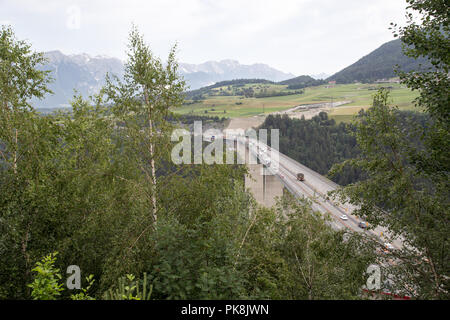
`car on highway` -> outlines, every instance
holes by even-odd
[[[340,216],[340,220],[341,219],[345,221],[349,219],[348,218],[347,215],[344,215]]]
[[[358,225],[360,228],[365,229],[369,226],[368,225],[366,222],[359,222]]]
[[[270,158],[268,158],[264,153],[260,158],[261,162],[267,166],[271,165],[270,164]]]

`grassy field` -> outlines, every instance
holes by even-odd
[[[310,104],[335,101],[351,101],[351,103],[336,108],[330,112],[330,117],[335,118],[337,122],[344,121],[348,121],[362,108],[367,109],[371,104],[373,95],[376,93],[376,90],[383,86],[391,86],[391,97],[394,105],[397,105],[401,109],[413,109],[412,102],[418,93],[411,91],[400,84],[393,83],[385,85],[377,84],[357,84],[337,85],[333,87],[324,86],[312,87],[306,88],[304,94],[262,98],[245,98],[242,96],[219,96],[213,95],[209,96],[204,100],[178,108],[175,112],[183,114],[192,114],[210,116],[215,116],[232,118],[241,117],[246,117],[285,110],[303,104]],[[280,91],[285,90],[285,86],[270,86],[270,91],[278,89]],[[255,90],[266,85],[252,84],[245,87],[253,86]]]

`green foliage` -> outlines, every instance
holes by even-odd
[[[45,235],[44,228],[51,228],[52,223],[45,225],[46,219],[39,220],[36,213],[49,198],[45,198],[44,194],[50,190],[46,183],[51,177],[51,173],[55,166],[50,160],[55,153],[54,144],[54,134],[60,129],[54,126],[49,119],[37,117],[28,100],[34,97],[40,98],[49,91],[46,86],[49,80],[46,72],[38,71],[36,66],[43,62],[42,54],[33,52],[30,45],[25,42],[16,39],[11,28],[2,26],[0,33],[0,101],[0,195],[0,256],[10,258],[1,260],[0,265],[1,270],[0,279],[6,297],[17,297],[30,292],[25,288],[30,279],[31,264],[35,257],[29,251],[29,244],[33,227],[42,230],[41,236],[35,239],[38,248],[42,248],[51,241],[52,233]],[[36,257],[45,254],[43,249]],[[45,252],[55,248],[46,247]]]
[[[31,270],[36,273],[36,274],[32,283],[28,285],[32,290],[31,295],[34,300],[56,300],[58,296],[60,296],[63,289],[61,284],[59,282],[62,277],[58,269],[54,266],[56,259],[57,252],[45,256],[41,261],[36,262],[36,267]]]
[[[372,242],[364,242],[357,234],[347,234],[344,241],[344,233],[333,230],[320,213],[313,211],[310,207],[310,203],[304,200],[299,201],[286,194],[278,203],[275,211],[256,211],[254,217],[255,221],[250,230],[242,250],[242,260],[238,266],[249,275],[248,288],[257,298],[282,299],[355,299],[360,298],[361,286],[365,283],[364,272],[367,267],[374,259],[374,249]]]
[[[286,80],[279,82],[279,83],[284,85],[288,85],[287,89],[293,89],[291,90],[306,88],[306,87],[317,86],[322,85],[326,83],[324,80],[317,80],[309,76],[305,75],[301,76]]]
[[[175,58],[176,46],[171,49],[166,64],[163,64],[159,58],[155,57],[136,27],[133,27],[129,35],[128,60],[125,66],[125,72],[123,81],[116,77],[107,77],[107,83],[104,92],[108,100],[113,103],[112,113],[116,120],[121,122],[122,133],[121,138],[125,143],[129,157],[129,161],[139,167],[144,173],[144,181],[140,186],[150,204],[149,212],[156,225],[158,214],[158,204],[157,193],[159,188],[158,184],[162,183],[157,176],[157,171],[162,166],[161,162],[170,161],[170,153],[168,147],[171,132],[173,128],[168,119],[170,115],[169,107],[175,108],[182,105],[183,99],[183,94],[185,83],[178,74],[178,63]]]
[[[432,280],[428,285],[421,282],[420,286],[425,296],[440,297],[448,297],[449,285],[449,270],[448,255],[438,251],[438,246],[448,247],[448,239],[444,236],[449,233],[448,226],[449,198],[450,146],[449,114],[450,102],[449,81],[450,49],[449,2],[442,0],[407,0],[408,6],[407,16],[408,20],[405,27],[399,28],[393,23],[394,34],[400,36],[404,45],[405,54],[416,59],[426,58],[434,67],[427,70],[399,71],[400,78],[411,90],[418,90],[420,94],[415,101],[417,106],[427,112],[432,120],[429,129],[424,132],[418,131],[424,148],[408,151],[411,162],[416,174],[422,176],[424,180],[428,182],[425,194],[419,198],[419,204],[425,203],[421,211],[427,211],[419,222],[431,229],[426,231],[428,237],[418,236],[419,246],[427,260],[425,266],[429,268],[426,273]]]
[[[450,48],[449,5],[448,1],[439,0],[427,1],[408,0],[408,26],[398,29],[396,25],[392,27],[405,44],[405,54],[415,59],[424,58],[428,59],[434,68],[427,70],[414,70],[410,72],[400,69],[399,74],[404,83],[413,90],[418,90],[420,94],[415,101],[418,107],[427,111],[434,121],[433,125],[424,138],[424,150],[416,155],[415,162],[418,167],[429,174],[436,186],[449,189],[450,155],[450,132],[449,128],[450,102],[450,80],[448,76],[450,63]],[[414,13],[419,16],[420,22],[414,19]]]
[[[308,76],[301,76],[296,78],[277,83],[271,81],[259,79],[241,79],[219,82],[213,85],[186,92],[186,98],[193,100],[188,104],[193,104],[208,97],[227,96],[233,96],[245,98],[262,98],[288,96],[303,94],[304,90],[296,90],[305,88],[309,86],[317,86],[325,83],[321,80],[315,80]]]
[[[23,41],[17,40],[11,27],[2,25],[0,31],[0,103],[2,109],[12,109],[17,110],[31,108],[29,100],[33,98],[42,98],[45,94],[52,92],[46,87],[50,80],[47,71],[42,71],[38,70],[37,66],[46,62],[42,53],[32,52],[31,45]]]
[[[290,271],[290,284],[287,288],[287,296],[296,299],[348,299],[358,298],[361,286],[365,283],[364,271],[374,258],[373,248],[369,246],[364,247],[362,239],[356,235],[348,235],[357,239],[348,239],[344,241],[344,233],[335,231],[324,223],[320,213],[309,212],[303,205],[293,204],[283,210],[288,212],[289,217],[285,227],[286,239],[282,247],[283,252],[286,257],[288,267]]]
[[[186,114],[182,115],[174,114],[170,114],[172,115],[168,115],[167,120],[173,122],[179,122],[183,124],[192,125],[193,125],[195,121],[201,121],[203,125],[206,124],[211,123],[215,123],[223,125],[224,123],[227,119],[223,117],[219,118],[218,116],[212,117],[203,116],[199,115],[194,115]]]
[[[104,279],[105,287],[109,287],[115,278],[125,273],[137,274],[147,272],[153,286],[153,296],[157,299],[177,299],[229,298],[236,297],[241,289],[236,273],[231,268],[238,235],[236,232],[242,228],[241,220],[245,217],[248,199],[243,189],[243,170],[226,165],[218,166],[203,166],[182,168],[180,174],[171,176],[166,182],[166,186],[159,195],[161,208],[157,228],[151,230],[149,220],[142,220],[147,228],[139,239],[131,238],[128,246],[111,258],[111,264],[108,270],[108,278]]]
[[[147,289],[148,283],[147,279],[147,275],[145,272],[142,282],[142,292],[139,288],[140,282],[139,280],[135,280],[135,276],[131,274],[128,274],[124,277],[119,278],[118,283],[118,289],[109,289],[104,295],[104,300],[150,300],[153,286],[151,285]]]
[[[95,281],[94,277],[92,274],[86,277],[87,287],[85,288],[81,288],[81,292],[74,294],[73,293],[70,297],[71,300],[94,300],[96,299],[90,296],[89,297],[88,291],[92,288],[93,284]]]
[[[5,150],[5,154],[11,154],[6,161],[1,162],[0,175],[0,188],[2,196],[0,200],[1,227],[0,246],[1,254],[12,258],[2,260],[0,280],[7,292],[6,297],[21,297],[29,295],[23,286],[30,281],[29,269],[32,261],[51,250],[56,249],[60,252],[60,263],[68,266],[73,260],[87,273],[101,275],[102,263],[109,253],[108,243],[120,234],[123,225],[129,218],[122,213],[133,207],[134,195],[134,185],[128,181],[139,172],[123,159],[122,143],[114,134],[114,128],[106,113],[106,109],[78,98],[73,101],[73,113],[44,116],[39,116],[31,112],[22,113],[9,111],[4,123],[9,123],[15,118],[20,125],[18,138],[17,151],[20,155],[14,163],[14,153],[8,144]],[[8,134],[7,126],[2,126],[0,130],[0,141]]]
[[[347,165],[364,170],[367,174],[367,179],[350,185],[336,192],[343,201],[348,201],[357,207],[356,214],[375,226],[383,226],[389,230],[388,242],[400,236],[403,242],[403,247],[395,256],[400,261],[395,264],[389,264],[386,272],[395,278],[395,290],[406,295],[412,295],[420,298],[445,297],[448,291],[448,252],[441,249],[447,246],[449,228],[448,224],[449,214],[448,189],[436,183],[432,176],[417,166],[415,159],[424,147],[422,139],[432,127],[424,128],[411,120],[409,130],[404,129],[399,120],[398,109],[389,107],[389,93],[382,90],[374,98],[374,106],[356,122],[356,138],[361,151],[360,156],[336,166],[331,171],[339,171],[343,166]]]
[[[32,283],[28,285],[32,290],[31,295],[34,300],[57,300],[63,290],[63,284],[59,283],[62,278],[60,270],[55,267],[57,252],[45,256],[41,261],[36,262],[36,267],[31,270],[36,273],[36,274]],[[70,295],[70,300],[96,300],[87,294],[95,281],[92,274],[85,278],[87,283],[87,288],[82,288],[80,293]]]
[[[187,99],[197,100],[202,100],[204,95],[213,93],[213,89],[228,86],[227,90],[231,95],[232,87],[242,87],[247,84],[274,84],[274,82],[268,80],[260,79],[234,79],[236,80],[224,81],[218,82],[212,85],[204,87],[199,89],[189,91],[185,94]]]
[[[282,201],[277,209],[260,209],[246,191],[244,183],[245,167],[225,165],[174,165],[170,159],[172,125],[169,107],[182,104],[183,81],[177,77],[177,65],[173,48],[166,65],[154,56],[136,29],[130,33],[129,59],[124,81],[120,82],[110,79],[104,91],[107,101],[97,96],[88,101],[76,96],[72,102],[72,111],[40,116],[17,99],[11,99],[0,111],[0,256],[9,258],[0,260],[0,284],[2,298],[17,299],[35,298],[88,300],[105,297],[109,299],[210,299],[262,298],[285,299],[358,298],[366,265],[372,258],[372,250],[357,239],[346,242],[342,234],[333,230],[305,203],[298,204],[292,199]],[[87,286],[78,293],[61,292],[59,269],[72,264],[77,264],[87,277]],[[36,268],[37,275],[30,287],[32,264],[53,249],[60,252],[58,261],[50,254]],[[304,270],[315,270],[313,275],[303,276]],[[143,281],[137,280],[133,275],[144,274]],[[313,120],[326,123],[328,119]]]
[[[272,91],[267,93],[263,91],[263,92],[251,95],[255,97],[256,98],[260,98],[277,97],[293,95],[297,95],[302,94],[305,92],[302,90],[296,90],[294,91]],[[298,88],[292,88],[288,86],[287,90],[288,89],[300,89]]]

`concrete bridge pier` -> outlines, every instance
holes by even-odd
[[[245,178],[245,187],[248,188],[255,198],[256,201],[261,205],[267,207],[272,207],[276,202],[276,197],[281,197],[283,193],[283,189],[284,187],[281,181],[275,175],[263,174],[266,169],[263,164],[247,164],[249,171]]]

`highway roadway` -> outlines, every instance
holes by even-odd
[[[258,141],[250,139],[237,139],[242,143],[246,143],[248,150],[255,156],[275,175],[280,179],[288,190],[297,197],[304,197],[312,201],[312,208],[331,218],[331,224],[336,230],[348,229],[355,232],[363,232],[372,236],[380,242],[392,248],[401,248],[402,244],[400,240],[396,240],[388,244],[384,239],[388,231],[383,228],[379,227],[369,230],[359,227],[360,223],[367,225],[365,221],[353,214],[356,208],[350,204],[343,204],[328,198],[327,193],[336,189],[340,186],[323,176],[281,153]],[[304,181],[297,180],[297,173],[304,173]]]

